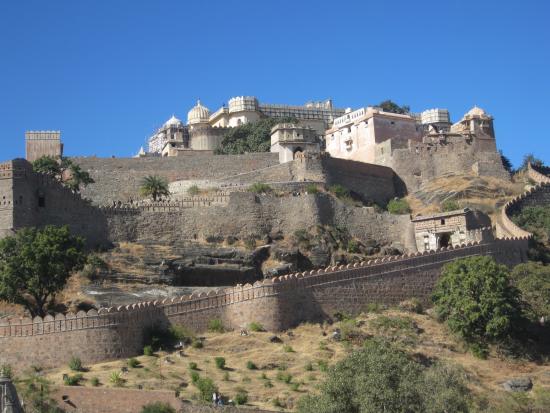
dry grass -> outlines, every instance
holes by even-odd
[[[505,393],[500,385],[506,378],[529,375],[537,387],[550,390],[550,368],[548,363],[538,365],[534,363],[504,360],[492,355],[486,360],[479,360],[463,350],[461,344],[447,334],[446,329],[429,316],[391,310],[378,314],[363,315],[357,318],[358,327],[353,327],[356,339],[352,344],[330,340],[330,333],[337,327],[343,327],[341,322],[332,326],[304,324],[286,333],[280,334],[283,344],[269,343],[269,337],[273,334],[265,332],[252,332],[247,336],[242,336],[237,332],[218,334],[205,333],[205,346],[201,349],[187,348],[182,358],[175,353],[158,353],[156,357],[139,356],[142,366],[124,373],[125,387],[135,388],[139,386],[146,389],[179,389],[182,398],[192,400],[198,391],[191,382],[189,362],[197,362],[199,375],[213,379],[223,395],[233,397],[240,388],[248,390],[249,400],[248,405],[273,410],[273,400],[277,398],[291,410],[298,399],[307,393],[316,391],[316,387],[326,374],[319,367],[319,359],[332,365],[361,344],[363,337],[382,334],[390,337],[410,352],[421,353],[427,357],[441,359],[462,366],[468,375],[470,388],[476,395],[484,395],[491,400],[502,398]],[[83,374],[86,379],[82,384],[89,387],[91,377],[98,377],[102,386],[112,386],[109,382],[110,373],[127,366],[125,360],[87,366],[91,370]],[[416,328],[405,331],[392,331],[374,328],[373,320],[386,317],[412,320]],[[48,371],[48,375],[56,384],[62,384],[62,373],[70,373],[67,368]],[[226,370],[217,369],[213,357],[226,357]],[[292,377],[289,384],[276,378],[289,373]],[[259,368],[251,371],[246,365],[249,360]],[[294,352],[285,351],[285,346],[290,346]],[[294,383],[299,383],[298,389],[293,388]]]

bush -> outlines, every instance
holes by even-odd
[[[340,184],[336,184],[329,187],[329,191],[334,194],[337,198],[342,199],[349,199],[350,197],[350,193],[349,189]]]
[[[460,207],[457,201],[453,200],[445,200],[441,205],[441,211],[444,212],[448,212],[460,209]]]
[[[199,194],[200,192],[200,190],[198,186],[197,185],[193,185],[189,187],[187,191],[187,194],[191,196],[195,196]]]
[[[131,358],[127,360],[128,367],[132,368],[136,368],[141,365],[140,361],[135,358]]]
[[[294,349],[289,345],[285,345],[287,344],[283,345],[283,351],[289,353],[293,353],[294,351]]]
[[[196,362],[189,362],[189,364],[188,365],[190,370],[197,370],[198,368],[198,366]]]
[[[300,383],[292,383],[290,387],[292,391],[298,392],[299,391]]]
[[[307,362],[309,363],[306,363],[305,367],[304,367],[306,371],[313,371],[313,364],[311,362]]]
[[[401,215],[410,213],[410,208],[408,202],[404,199],[399,199],[395,198],[395,199],[390,200],[387,205],[387,209],[389,213]]]
[[[69,368],[73,371],[78,371],[76,372],[83,371],[83,366],[80,358],[76,357],[72,357],[69,362]]]
[[[226,371],[225,373],[224,371],[223,380],[225,381],[229,381],[230,379],[230,375],[228,371]]]
[[[257,193],[269,193],[273,190],[272,189],[268,184],[258,182],[253,184],[248,188],[249,193],[250,192]]]
[[[211,319],[213,320],[209,320],[208,326],[208,330],[211,332],[222,333],[225,331],[224,328],[222,320],[218,319]]]
[[[192,371],[190,375],[192,383],[194,384],[197,383],[200,378],[200,376],[198,372],[194,371]]]
[[[538,321],[541,316],[550,317],[550,266],[546,266],[539,263],[530,262],[518,265],[511,271],[511,279],[513,284],[519,289],[522,299],[527,305],[527,315],[534,321]]]
[[[317,363],[320,371],[323,372],[327,372],[328,370],[328,362],[325,360],[318,360]]]
[[[204,401],[208,402],[212,400],[212,394],[218,390],[213,381],[209,378],[199,378],[194,384],[199,391],[200,399]]]
[[[315,184],[308,184],[305,189],[305,191],[309,194],[315,194],[319,193],[319,189],[317,185]]]
[[[80,382],[83,378],[82,374],[76,374],[74,375],[66,375],[63,377],[63,381],[66,386],[78,386]]]
[[[360,244],[357,240],[351,239],[350,239],[347,244],[347,251],[350,253],[359,253],[360,251]]]
[[[204,346],[202,341],[198,339],[193,339],[192,343],[191,344],[192,348],[199,349],[203,348],[203,346]]]
[[[278,380],[288,384],[291,383],[293,377],[290,373],[278,372],[276,377],[277,379]]]
[[[13,370],[11,366],[12,365],[4,364],[0,366],[0,376],[2,376],[11,379],[13,378]]]
[[[109,379],[110,383],[114,385],[116,387],[122,387],[125,381],[122,376],[120,372],[119,372],[116,371],[111,373]]]
[[[96,387],[100,385],[100,381],[99,378],[95,377],[92,377],[90,380],[90,384],[94,387]]]
[[[154,354],[154,353],[153,349],[151,345],[145,345],[143,349],[143,354],[146,356],[153,356]]]
[[[422,314],[424,310],[423,307],[422,303],[416,298],[411,298],[411,299],[403,301],[399,303],[399,308],[404,311],[410,312],[418,314]]]
[[[251,322],[248,327],[249,330],[253,332],[261,332],[265,331],[265,330],[262,324],[257,322]]]
[[[257,368],[256,364],[255,363],[251,361],[247,361],[246,366],[247,369],[252,370],[256,370]]]
[[[171,325],[168,330],[168,334],[164,336],[166,343],[163,344],[169,345],[175,342],[181,342],[185,344],[189,344],[195,339],[195,335],[192,330],[185,326],[181,325]]]
[[[152,402],[142,407],[141,413],[176,413],[176,411],[173,407],[166,403],[160,402]]]
[[[272,405],[277,408],[285,408],[285,406],[280,400],[277,396],[276,398],[272,399]]]
[[[226,361],[224,357],[216,357],[214,358],[216,366],[216,367],[220,369],[224,369]]]
[[[433,295],[435,310],[439,320],[446,322],[451,331],[470,343],[501,342],[510,337],[518,327],[522,320],[520,293],[510,282],[508,269],[504,266],[496,263],[493,258],[484,256],[459,259],[444,266],[441,276],[436,285]]]
[[[325,381],[321,386],[319,394],[307,396],[299,401],[297,410],[301,413],[336,412],[348,412],[353,411],[369,413],[380,412],[418,412],[429,413],[452,412],[457,413],[469,411],[470,398],[461,373],[452,367],[436,364],[432,367],[426,368],[407,354],[395,348],[388,343],[375,340],[367,340],[363,349],[353,353],[335,365],[328,374]]]
[[[239,389],[237,393],[234,398],[235,404],[238,405],[245,405],[248,401],[248,396],[247,392],[243,389]]]

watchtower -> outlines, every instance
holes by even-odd
[[[26,149],[26,158],[29,162],[33,162],[43,156],[50,156],[55,158],[63,156],[63,145],[60,138],[60,131],[28,131],[25,133]]]

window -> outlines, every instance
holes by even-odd
[[[441,225],[445,225],[445,219],[441,219],[440,221]]]
[[[429,237],[430,236],[426,235],[424,237],[424,250],[429,250]]]
[[[45,196],[43,195],[39,195],[38,200],[38,207],[43,208],[46,206],[45,201]]]

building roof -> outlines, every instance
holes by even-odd
[[[452,216],[463,215],[465,215],[472,210],[468,209],[470,208],[462,208],[464,209],[455,210],[447,212],[443,212],[435,214],[423,216],[422,215],[418,215],[412,219],[412,222],[416,222],[437,219],[444,218]]]
[[[209,109],[201,104],[200,100],[198,100],[196,105],[188,112],[188,124],[204,123],[209,121],[210,113]]]
[[[165,127],[174,126],[183,126],[183,122],[179,119],[173,115],[172,116],[164,125]]]

